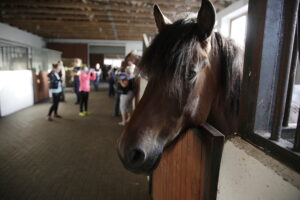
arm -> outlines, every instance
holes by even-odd
[[[119,82],[122,87],[124,88],[128,86],[128,81],[126,80],[120,80]]]
[[[95,80],[96,78],[96,73],[94,72],[92,73],[90,73],[90,80]]]

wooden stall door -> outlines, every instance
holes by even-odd
[[[198,129],[193,129],[188,131],[177,140],[174,144],[167,148],[163,154],[159,165],[152,175],[151,179],[152,187],[152,196],[153,200],[212,200],[216,199],[219,170],[224,141],[224,136],[214,128],[207,124],[204,125],[204,126]]]
[[[35,91],[36,89],[35,94],[36,94],[35,99],[35,103],[40,102],[49,98],[49,88],[48,77],[48,73],[46,72],[40,72],[37,74],[35,74],[35,78],[34,80],[36,83]]]

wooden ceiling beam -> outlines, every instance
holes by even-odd
[[[89,23],[89,21],[90,21],[88,16],[73,16],[45,15],[34,15],[26,14],[19,17],[14,15],[5,15],[4,17],[0,17],[0,19],[5,20],[11,20],[9,19],[16,20],[40,20],[44,21],[51,20],[55,20],[63,23],[66,21],[76,21],[79,23]],[[136,23],[141,24],[139,23],[149,24],[153,24],[155,23],[153,19],[146,19],[130,18],[118,17],[114,17],[113,20],[110,19],[106,17],[94,17],[94,21],[95,19],[97,23],[105,22],[103,23],[112,23],[110,22],[119,23],[126,23],[131,24],[131,23],[135,24]]]
[[[14,25],[18,27],[29,27],[33,29],[39,30],[40,29],[51,30],[56,31],[54,30],[59,30],[63,27],[59,24],[54,25],[40,24],[41,25],[30,23],[19,23],[15,22],[13,23],[9,21],[5,21],[5,23],[8,23]],[[98,32],[100,27],[103,31],[111,31],[111,27],[106,25],[106,26],[95,25],[91,26],[82,26],[78,25],[76,26],[67,26],[63,28],[66,30],[79,30],[83,31],[98,30]],[[155,27],[140,27],[120,26],[116,26],[117,30],[124,31],[141,31],[141,30],[145,32],[153,32],[157,30],[157,28]]]
[[[147,4],[154,5],[154,4],[170,6],[170,5],[187,6],[200,7],[201,3],[200,2],[202,1],[198,0],[195,2],[186,1],[182,0],[173,1],[167,0],[134,0],[134,3],[143,4]],[[110,3],[120,4],[125,3],[131,2],[131,1],[113,0],[101,0],[101,2]],[[89,0],[89,2],[94,2],[99,3],[99,0]]]
[[[156,34],[157,30],[154,22],[153,13],[153,5],[158,4],[166,16],[172,19],[177,13],[184,12],[198,12],[201,0],[196,0],[192,2],[189,0],[136,0],[132,1],[126,0],[80,0],[50,1],[28,0],[1,0],[0,5],[0,21],[4,22],[44,37],[62,38],[99,39],[122,39],[126,38],[130,40],[141,40],[143,33]],[[226,6],[231,2],[237,0],[211,0],[214,4],[217,10]]]
[[[116,5],[111,3],[104,5],[100,2],[96,3],[88,3],[88,4],[69,2],[66,1],[62,2],[52,2],[46,1],[48,2],[26,1],[13,1],[2,0],[0,4],[0,7],[4,7],[3,8],[7,7],[8,4],[10,8],[11,8],[19,6],[19,7],[32,8],[42,8],[73,9],[76,13],[76,9],[83,10],[88,7],[94,11],[102,11],[115,10],[119,11],[121,10],[132,11],[136,13],[143,12],[152,12],[153,8],[153,5],[152,5],[148,7],[144,7],[133,5]],[[187,5],[182,7],[182,8],[175,7],[173,3],[173,6],[161,6],[161,10],[162,9],[164,13],[167,12],[177,13],[181,10],[183,12],[189,11],[196,12],[199,10],[199,6],[195,7],[191,7]]]
[[[61,26],[80,27],[84,27],[95,26],[102,27],[109,26],[112,24],[108,23],[96,22],[82,23],[70,21],[61,23],[60,21],[52,20],[32,20],[14,19],[10,19],[3,21],[13,24],[29,24],[46,25],[50,25],[48,26],[55,25]],[[123,26],[131,28],[136,27],[149,28],[153,28],[157,27],[153,24],[152,24],[138,23],[140,24],[115,23],[116,26]]]
[[[15,8],[1,7],[0,5],[1,11],[0,15],[5,15],[5,13],[22,14],[32,14],[36,13],[45,14],[53,14],[53,15],[57,14],[72,15],[72,16],[77,15],[81,15],[86,16],[90,14],[92,14],[96,16],[107,16],[107,12],[111,12],[114,16],[115,15],[126,17],[134,16],[139,17],[151,17],[153,18],[152,10],[146,13],[127,12],[125,11],[114,9],[108,9],[101,11],[92,11],[72,10],[53,9],[41,8],[38,9],[34,8],[14,7]]]
[[[70,17],[72,16],[83,17],[87,17],[88,13],[84,11],[75,12],[73,11],[66,10],[64,11],[60,10],[56,11],[45,9],[31,9],[33,8],[27,9],[23,9],[25,8],[20,9],[16,8],[18,9],[2,9],[0,13],[0,16],[4,17],[7,15],[13,15],[17,16],[28,15],[53,15]],[[115,18],[125,18],[132,19],[130,18],[143,19],[150,19],[154,20],[153,14],[151,12],[150,14],[146,13],[128,13],[117,11],[116,12],[112,12],[112,16]],[[105,12],[91,12],[96,18],[107,17],[107,13]]]

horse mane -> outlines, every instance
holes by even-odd
[[[199,58],[200,55],[195,53],[196,47],[200,45],[203,47],[207,46],[206,41],[199,41],[198,28],[197,20],[195,15],[190,15],[184,19],[180,19],[170,25],[166,25],[163,31],[158,34],[153,40],[148,48],[144,52],[138,67],[142,75],[160,80],[162,85],[169,89],[169,93],[176,95],[180,100],[182,94],[187,86],[186,84],[189,71],[193,64],[194,60]],[[235,45],[233,41],[223,37],[218,33],[216,32],[211,34],[211,43],[212,48],[211,52],[221,58],[221,83],[224,88],[226,101],[230,106],[235,112],[238,112],[241,80],[242,76],[242,67],[243,59],[242,50]]]
[[[233,110],[236,115],[239,111],[239,105],[241,86],[242,80],[243,58],[243,51],[240,47],[235,44],[235,41],[224,37],[219,33],[215,32],[212,36],[212,43],[214,54],[218,54],[220,56],[221,66],[221,84],[224,88],[225,92],[225,102],[228,106],[225,107],[229,109],[226,111],[232,112]]]
[[[146,76],[150,79],[152,78],[159,79],[164,87],[165,86],[168,91],[165,91],[177,96],[181,100],[182,91],[186,86],[184,80],[187,78],[189,70],[195,58],[195,52],[194,50],[198,44],[198,37],[197,30],[198,28],[196,19],[193,15],[184,19],[180,19],[170,25],[166,25],[163,31],[158,34],[152,41],[149,47],[144,51],[143,55],[139,64],[139,69],[142,76]]]

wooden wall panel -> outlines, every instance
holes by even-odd
[[[35,103],[42,101],[49,98],[49,89],[48,76],[48,72],[39,72],[35,77],[34,81],[36,81],[35,94],[36,94],[35,99]]]
[[[102,67],[104,64],[104,55],[102,54],[92,54],[88,55],[90,56],[90,67],[95,67],[96,63],[99,63]]]
[[[79,44],[61,43],[47,43],[47,48],[57,50],[62,52],[62,58],[78,58],[82,59],[83,63],[87,64],[88,60],[88,45],[86,44]]]
[[[212,200],[216,198],[219,169],[224,141],[224,136],[208,124],[198,130],[194,129],[188,131],[177,140],[175,144],[167,148],[163,154],[159,165],[152,175],[152,194],[153,200],[181,200],[185,199],[190,200],[202,200],[207,199]]]

